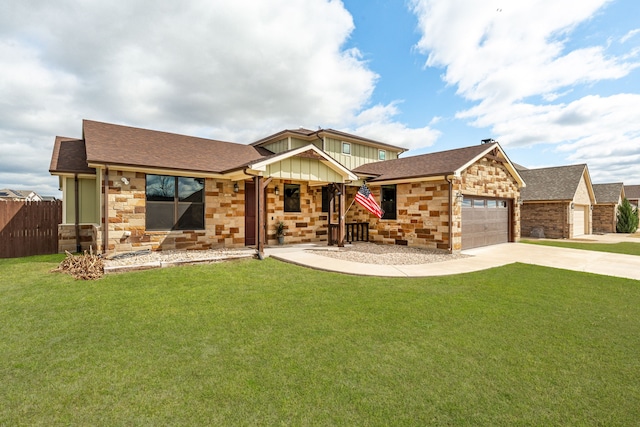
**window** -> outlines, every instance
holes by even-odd
[[[284,184],[284,212],[301,212],[300,205],[300,185],[296,184]]]
[[[156,175],[146,175],[146,229],[159,231],[170,230],[189,230],[204,229],[204,179]]]
[[[386,160],[386,151],[384,150],[379,150],[379,160],[382,161]]]
[[[484,208],[485,206],[485,200],[483,199],[473,199],[473,207],[480,207]]]
[[[462,203],[462,207],[472,207],[472,200],[466,197],[464,197]]]
[[[351,153],[351,144],[346,142],[343,142],[342,145],[342,153],[348,155],[352,154]]]
[[[384,212],[382,219],[396,219],[396,185],[385,185],[381,187],[381,207]]]
[[[498,202],[495,200],[487,200],[487,207],[490,208],[497,208],[498,206]]]

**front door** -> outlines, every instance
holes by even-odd
[[[256,200],[255,185],[253,181],[249,180],[244,182],[245,198],[245,246],[252,246],[256,245]]]

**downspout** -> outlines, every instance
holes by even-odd
[[[453,221],[452,223],[453,203],[453,199],[452,188],[453,190],[452,182],[449,178],[449,175],[445,175],[445,179],[449,185],[449,225],[448,229],[449,239],[449,253],[452,254],[453,252],[453,244],[452,240],[453,236],[452,227]]]
[[[75,224],[76,246],[76,252],[79,253],[82,251],[80,240],[80,221],[79,216],[80,212],[79,205],[80,198],[79,197],[79,181],[77,172],[74,176],[74,189],[75,195],[74,193],[75,203]]]
[[[109,184],[108,186],[109,174],[108,167],[105,163],[104,175],[103,179],[104,197],[103,202],[104,206],[103,233],[103,255],[107,255],[109,245],[108,244],[109,235],[108,231],[109,219],[108,196]]]

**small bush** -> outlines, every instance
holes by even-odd
[[[618,208],[617,217],[617,233],[635,233],[638,228],[639,222],[638,210],[632,206],[626,198],[625,198],[621,204]]]

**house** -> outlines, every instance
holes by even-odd
[[[640,206],[640,185],[625,185],[624,188],[625,196],[632,206],[636,207]]]
[[[82,247],[100,248],[105,252],[122,252],[135,250],[204,249],[218,247],[256,247],[260,253],[264,246],[276,244],[275,224],[285,222],[286,243],[321,242],[340,245],[351,239],[443,249],[453,252],[469,247],[519,239],[519,207],[516,202],[524,182],[497,142],[402,159],[403,148],[330,129],[308,130],[284,130],[248,145],[84,120],[81,138],[56,137],[49,173],[58,176],[63,194],[63,223],[59,228],[60,250],[75,249],[78,236]],[[365,181],[386,212],[380,220],[353,202],[356,192]],[[490,227],[479,225],[483,222],[491,223]]]
[[[583,164],[536,169],[518,170],[527,185],[521,192],[522,203],[521,212],[521,235],[526,236],[555,238],[572,238],[592,233],[592,208],[595,204],[596,200],[587,165]]]
[[[45,199],[34,191],[28,190],[18,190],[4,189],[0,189],[0,200],[21,201],[42,201]]]
[[[595,195],[596,203],[593,207],[592,214],[593,233],[616,233],[618,207],[622,202],[625,197],[624,187],[623,183],[609,183],[605,184],[593,184],[593,188]]]

